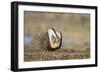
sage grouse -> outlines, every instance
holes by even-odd
[[[59,49],[61,47],[62,43],[62,33],[59,31],[57,31],[53,28],[48,29],[46,32],[44,32],[42,31],[38,33],[34,38],[33,36],[33,42],[32,43],[35,48],[41,48],[42,50],[42,48],[49,51],[53,51]]]

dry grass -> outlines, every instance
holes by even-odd
[[[46,51],[45,49],[39,48],[35,48],[37,49],[31,48],[29,47],[25,48],[25,50],[24,57],[25,55],[24,60],[27,61],[37,61],[52,60],[61,60],[76,59],[83,59],[90,58],[90,49],[88,45],[72,45],[74,46],[70,45],[67,47],[66,46],[59,49],[55,51]]]

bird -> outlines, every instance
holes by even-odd
[[[49,28],[46,32],[42,31],[38,33],[34,38],[33,36],[33,42],[32,43],[35,48],[42,48],[49,51],[54,51],[60,48],[62,44],[62,33],[61,32],[56,30],[53,28]]]

